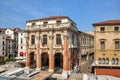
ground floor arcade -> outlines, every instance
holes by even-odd
[[[26,67],[32,68],[36,68],[36,70],[45,70],[51,72],[55,72],[63,74],[63,75],[70,74],[70,72],[72,68],[72,66],[73,66],[77,65],[79,60],[78,61],[78,57],[77,53],[78,54],[76,50],[74,50],[69,54],[71,55],[67,54],[67,55],[62,51],[55,51],[52,53],[51,53],[48,51],[46,51],[42,52],[42,51],[38,54],[37,55],[36,51],[32,51],[28,52],[27,58],[28,58],[26,62]]]

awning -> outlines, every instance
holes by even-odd
[[[23,52],[19,52],[20,55],[23,55]]]
[[[25,55],[27,53],[25,52],[19,52],[20,55]]]

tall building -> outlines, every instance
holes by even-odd
[[[30,20],[26,22],[26,28],[27,38],[26,36],[27,41],[27,45],[26,50],[27,50],[26,57],[26,67],[31,67],[35,62],[36,66],[36,69],[41,70],[42,70],[46,67],[47,68],[49,72],[54,72],[57,66],[62,68],[62,75],[63,77],[67,77],[71,70],[71,67],[74,66],[78,65],[79,63],[78,56],[79,58],[78,45],[78,39],[77,34],[78,36],[78,30],[76,26],[76,23],[69,18],[70,17],[64,16],[51,16],[49,17],[39,19],[31,20]]]
[[[2,57],[2,58],[7,55],[6,50],[6,40],[5,29],[1,28],[0,29],[0,57]]]
[[[79,39],[80,43],[80,54],[81,52],[80,56],[81,54],[81,59],[80,63],[83,64],[81,63],[85,62],[89,60],[92,64],[92,62],[94,59],[94,36],[90,34],[83,32],[79,31],[80,41]]]
[[[27,34],[23,31],[25,30],[20,30],[18,33],[18,57],[20,57],[25,58],[26,52],[26,37],[25,39],[26,35]]]
[[[93,65],[95,69],[95,74],[98,75],[106,75],[119,76],[120,78],[120,20],[109,20],[105,21],[96,23],[93,24],[94,28],[94,45],[95,45],[94,49],[95,53],[94,58],[94,63]]]
[[[6,38],[6,42],[7,46],[6,44],[7,51],[6,49],[7,56],[12,57],[16,57],[18,53],[18,32],[20,29],[19,28],[15,28],[11,29],[12,28],[6,28],[5,32]]]

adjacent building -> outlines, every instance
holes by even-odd
[[[26,32],[25,34],[24,30],[20,30],[18,33],[18,57],[25,58],[26,52]]]
[[[5,57],[16,57],[18,52],[18,31],[21,29],[17,28],[12,28],[14,29],[6,28],[0,28],[0,40],[1,38],[0,43],[1,43],[0,46],[0,56]]]
[[[27,50],[26,57],[26,67],[31,67],[35,64],[36,65],[36,69],[41,70],[46,69],[51,72],[55,72],[56,71],[56,67],[58,68],[62,68],[62,75],[65,77],[67,77],[70,72],[72,68],[73,67],[79,64],[79,59],[78,40],[78,30],[76,26],[76,23],[68,17],[66,16],[51,16],[49,17],[39,19],[31,20],[30,20],[26,22],[26,31],[25,31],[27,35],[26,40],[27,38],[27,42],[26,49]]]
[[[0,57],[2,58],[7,55],[6,50],[6,40],[5,29],[1,28],[0,29]]]
[[[92,62],[94,59],[94,36],[90,34],[83,32],[79,31],[80,41],[79,39],[80,45],[80,51],[81,59],[80,57],[81,61],[80,62],[81,64],[88,61],[89,60],[92,64]]]
[[[95,45],[94,50],[94,63],[93,65],[95,69],[95,74],[98,75],[106,75],[119,76],[120,78],[120,20],[109,20],[105,21],[96,23],[93,24],[94,28],[94,47]]]

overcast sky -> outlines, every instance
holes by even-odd
[[[50,16],[66,16],[70,17],[73,21],[77,23],[77,26],[80,31],[92,31],[94,30],[92,25],[93,23],[102,21],[107,20],[120,19],[120,0],[0,0],[0,27],[5,28],[7,27],[10,28],[18,27],[22,29],[25,29],[25,24],[27,20],[42,18]]]

